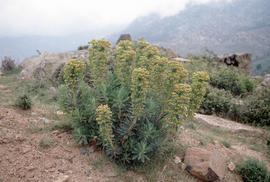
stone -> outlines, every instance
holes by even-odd
[[[231,161],[228,165],[228,168],[231,172],[235,170],[236,167],[234,163],[232,162]]]
[[[225,176],[226,170],[226,159],[222,152],[217,149],[208,149],[197,147],[191,147],[187,149],[185,157],[184,162],[186,165],[186,170],[191,174],[204,181],[209,181],[209,182],[218,180],[222,180]]]
[[[69,180],[69,176],[67,175],[60,175],[56,181],[54,182],[68,182]]]
[[[220,60],[226,64],[230,66],[233,66],[238,68],[242,71],[248,75],[250,75],[251,71],[252,54],[248,53],[244,53],[242,54],[234,54],[226,56],[220,57]]]
[[[262,87],[266,87],[270,86],[270,74],[266,74],[264,77],[263,81],[261,82],[259,86]]]
[[[29,152],[30,150],[31,152],[31,147],[29,146],[23,146],[22,151],[23,154],[25,154]]]
[[[121,41],[123,40],[127,40],[132,41],[131,35],[129,34],[121,34],[119,38],[120,39],[118,39],[116,44],[117,44]]]
[[[175,164],[178,164],[182,162],[180,158],[177,156],[176,155],[174,160]]]
[[[52,79],[55,83],[55,79],[57,79],[60,75],[61,70],[63,69],[66,62],[73,58],[78,58],[83,60],[86,62],[88,62],[89,53],[88,50],[82,50],[78,51],[74,51],[62,53],[51,53],[45,52],[38,56],[33,57],[25,59],[20,65],[23,69],[20,74],[20,76],[29,79],[35,78],[46,79]]]
[[[40,118],[40,122],[42,122],[46,124],[50,123],[51,121],[49,119],[45,118]]]
[[[89,153],[93,153],[95,151],[94,146],[90,146],[89,149]]]
[[[82,148],[80,151],[81,156],[82,155],[85,155],[87,152],[85,148]]]
[[[55,114],[60,115],[64,115],[64,112],[62,111],[57,111],[57,113]]]

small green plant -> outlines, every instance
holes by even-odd
[[[43,137],[42,137],[39,142],[39,147],[41,147],[43,149],[47,149],[54,143],[56,142],[52,139]]]
[[[255,159],[249,158],[243,164],[238,167],[238,173],[241,175],[244,182],[269,182],[270,178],[269,173],[265,164],[265,163],[259,161]]]
[[[231,146],[231,144],[229,142],[225,141],[221,141],[221,144],[225,146],[226,148],[230,148]]]
[[[32,101],[30,97],[31,96],[26,95],[28,94],[22,94],[24,95],[20,95],[17,99],[15,105],[20,108],[24,110],[26,110],[31,109],[32,105]]]

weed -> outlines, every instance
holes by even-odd
[[[53,144],[56,142],[55,139],[48,138],[42,137],[39,142],[39,147],[41,147],[43,149],[47,149]]]
[[[231,146],[231,144],[229,142],[225,141],[221,141],[221,144],[225,146],[226,148],[230,148]]]

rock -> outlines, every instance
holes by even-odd
[[[62,111],[57,111],[57,113],[55,114],[60,115],[64,115],[64,112]]]
[[[117,44],[121,41],[123,40],[127,40],[132,41],[131,35],[129,34],[121,34],[119,38],[120,39],[118,39],[116,44]]]
[[[231,171],[234,171],[236,167],[234,163],[232,162],[231,161],[228,165],[228,169]]]
[[[94,146],[90,146],[89,149],[89,153],[93,153],[95,151]]]
[[[85,155],[87,153],[86,149],[82,148],[80,151],[81,156],[82,155]]]
[[[220,60],[226,64],[229,65],[236,67],[243,71],[245,73],[249,75],[250,75],[251,71],[251,68],[252,54],[248,53],[243,53],[245,54],[234,54],[227,56],[220,57]]]
[[[181,163],[181,159],[177,156],[176,155],[174,160],[175,164],[177,164]]]
[[[221,180],[225,177],[226,167],[226,163],[225,165],[226,160],[224,155],[221,154],[223,153],[217,150],[218,149],[213,149],[211,150],[203,148],[196,147],[192,147],[187,149],[185,157],[184,162],[187,166],[186,165],[186,170],[193,175],[204,181],[214,181],[219,179]]]
[[[58,172],[60,173],[64,173],[66,172],[62,169],[58,169]]]
[[[67,175],[63,175],[59,176],[57,180],[54,182],[68,182],[69,180],[69,176]]]
[[[52,79],[54,82],[60,75],[60,73],[64,66],[66,62],[73,58],[78,58],[83,60],[88,63],[88,54],[89,56],[88,50],[81,50],[79,51],[75,51],[63,53],[51,53],[45,52],[43,53],[39,56],[32,57],[24,60],[24,61],[19,65],[23,67],[23,69],[20,74],[21,77],[28,78],[33,78],[37,77],[41,79]]]
[[[31,149],[31,147],[29,146],[23,146],[22,151],[23,155],[24,154],[28,153]]]
[[[191,62],[191,60],[185,58],[177,57],[172,59],[180,62]]]
[[[40,118],[40,122],[42,122],[46,124],[50,123],[51,121],[49,119],[45,118]]]
[[[176,51],[170,48],[165,48],[161,46],[154,46],[157,47],[161,55],[166,56],[164,57],[174,58],[172,59],[176,58],[179,58],[180,56]]]
[[[270,86],[270,74],[266,74],[264,77],[263,81],[260,83],[259,87],[266,87]]]

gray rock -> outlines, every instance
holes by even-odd
[[[85,155],[87,152],[88,151],[84,148],[83,147],[80,151],[80,152],[81,155]]]
[[[89,147],[89,152],[92,153],[94,152],[94,147],[92,146]]]
[[[121,34],[116,44],[117,44],[121,41],[123,40],[127,40],[132,41],[131,35],[129,34]]]
[[[45,118],[40,118],[40,122],[42,122],[46,124],[50,123],[51,121],[49,119]]]

